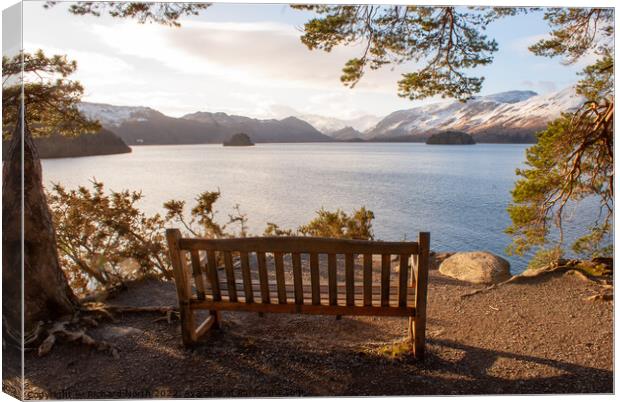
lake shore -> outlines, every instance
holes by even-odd
[[[32,352],[26,352],[26,392],[39,397],[58,395],[80,397],[88,389],[93,397],[104,397],[115,391],[135,392],[136,396],[207,397],[330,395],[427,395],[581,393],[613,393],[613,303],[609,301],[587,301],[588,297],[599,291],[599,286],[569,274],[555,273],[517,283],[510,283],[490,291],[463,298],[462,295],[484,287],[454,280],[430,271],[427,340],[427,359],[422,364],[398,349],[406,335],[406,320],[398,318],[346,317],[336,321],[333,317],[268,314],[261,318],[256,314],[224,311],[222,330],[211,332],[203,346],[190,351],[181,347],[180,322],[154,321],[159,315],[147,314],[117,315],[117,323],[104,322],[89,332],[94,338],[107,340],[119,348],[119,359],[81,345],[58,343],[47,356],[38,357]],[[149,280],[133,284],[107,303],[120,305],[177,305],[174,284]]]

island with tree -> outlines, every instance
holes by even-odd
[[[253,143],[248,135],[244,133],[237,133],[232,136],[229,140],[223,142],[223,146],[254,146],[255,144]]]
[[[431,145],[472,145],[477,144],[473,138],[470,134],[464,132],[454,131],[445,131],[447,132],[436,133],[432,135],[427,139],[426,144]]]

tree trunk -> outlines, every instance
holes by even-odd
[[[23,296],[23,327],[26,334],[36,327],[38,322],[51,320],[75,312],[78,302],[59,264],[55,231],[43,187],[41,164],[27,124],[24,124],[23,137],[23,161],[22,157],[22,123],[20,118],[12,137],[6,161],[3,167],[3,237],[2,269],[3,281],[3,332],[8,335],[21,333],[22,307],[21,301]],[[23,201],[23,221],[22,218],[22,199]]]

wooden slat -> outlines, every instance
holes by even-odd
[[[385,306],[389,304],[390,291],[389,287],[390,287],[390,254],[382,254],[382,260],[381,258],[382,263],[381,268],[381,305]]]
[[[341,284],[336,286],[338,297],[346,295],[346,284]],[[372,295],[380,296],[381,292],[381,284],[376,284],[371,287]],[[329,285],[320,285],[320,295],[327,297],[329,296]],[[290,284],[286,284],[286,292],[290,299],[294,294],[294,285],[289,283]],[[354,289],[356,296],[364,297],[364,288],[361,286],[355,286]],[[269,289],[270,293],[277,293],[277,284],[273,281],[269,281]],[[390,286],[390,296],[397,298],[398,292],[398,286]],[[220,290],[222,294],[227,293],[227,285],[225,281],[220,284]],[[311,295],[312,289],[309,285],[303,285],[304,295],[308,294]],[[259,283],[253,283],[252,286],[254,293],[259,292],[261,287]],[[242,282],[237,280],[237,292],[239,296],[242,291]],[[408,295],[414,295],[413,289],[409,289]]]
[[[328,254],[328,274],[329,296],[329,301],[330,305],[337,305],[337,262],[335,254]]]
[[[275,267],[277,287],[278,299],[279,303],[283,304],[287,303],[286,286],[284,271],[283,253],[279,252],[274,253]]]
[[[388,305],[382,307],[399,307],[398,303],[397,294],[395,291],[391,297]],[[344,291],[338,294],[336,305],[346,306],[346,295]],[[363,293],[355,293],[355,297],[353,306],[363,306]],[[311,294],[309,291],[304,293],[304,305],[312,305],[311,300]],[[407,307],[413,307],[415,303],[415,295],[413,294],[408,295],[408,300]],[[321,296],[320,305],[324,305],[329,306],[328,293]],[[237,303],[245,304],[244,292],[241,289],[238,293],[238,298]],[[377,296],[371,305],[372,306],[381,306],[379,297],[380,293],[377,293]],[[289,303],[285,304],[295,304],[294,301],[293,294],[291,291],[288,298]],[[223,292],[221,301],[230,302],[226,292]],[[211,300],[207,296],[206,300]],[[198,300],[193,298],[190,300]]]
[[[316,305],[320,304],[320,282],[319,267],[319,263],[318,254],[312,253],[310,256],[311,279],[312,295],[312,304]]]
[[[201,300],[205,300],[205,286],[202,274],[201,264],[199,256],[199,252],[196,250],[192,250],[190,254],[191,258],[193,279],[196,287],[197,298]]]
[[[224,254],[225,266],[226,276],[228,288],[229,297],[231,302],[235,302],[237,300],[236,283],[234,273],[234,269],[232,261],[232,255],[230,251],[225,251]]]
[[[204,301],[190,301],[190,309],[200,309],[219,310],[259,312],[276,313],[338,315],[355,315],[360,316],[364,315],[377,316],[411,316],[415,315],[415,308],[409,307],[404,308],[400,307],[359,306],[334,306],[303,304],[263,304],[253,303],[255,304]]]
[[[221,300],[221,298],[219,282],[215,252],[216,251],[210,250],[207,253],[207,271],[212,291],[213,300],[217,301]]]
[[[249,261],[249,255],[245,251],[240,253],[241,266],[243,281],[243,286],[246,302],[247,303],[253,303],[254,301],[252,283]]]
[[[346,302],[347,306],[354,306],[354,255],[349,253],[345,255],[345,272],[346,294]]]
[[[369,307],[372,303],[372,254],[364,254],[363,259],[363,275],[364,297],[364,305]]]
[[[407,304],[407,298],[408,278],[408,274],[409,266],[408,261],[409,255],[405,254],[401,254],[399,258],[400,262],[399,267],[399,284],[398,288],[399,306],[404,308]]]
[[[217,320],[214,316],[209,316],[203,321],[201,325],[199,325],[195,332],[195,336],[197,340],[198,339],[204,335],[207,332],[216,324]]]
[[[249,237],[245,238],[219,239],[185,238],[180,240],[180,248],[186,250],[196,249],[201,250],[256,252],[311,253],[344,254],[348,253],[359,254],[369,253],[380,254],[418,254],[418,244],[414,242],[391,242],[356,240],[309,237]]]
[[[301,264],[301,257],[300,253],[292,253],[293,272],[293,276],[295,293],[295,304],[303,304],[304,297],[303,294],[302,269]]]
[[[269,285],[268,278],[267,268],[266,257],[264,252],[256,252],[258,263],[259,278],[261,289],[261,303],[270,303]]]
[[[410,283],[410,287],[415,287],[416,285],[417,268],[418,260],[418,255],[413,255],[410,257],[411,261],[411,272]]]

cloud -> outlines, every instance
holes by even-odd
[[[337,90],[347,90],[340,83],[341,68],[347,60],[358,55],[362,49],[356,46],[339,48],[329,53],[318,51],[309,51],[300,41],[301,32],[293,26],[272,22],[222,22],[182,21],[182,27],[177,29],[153,25],[139,25],[131,23],[122,23],[114,26],[94,25],[90,28],[107,45],[124,54],[154,60],[172,70],[181,73],[205,77],[209,76],[257,87],[306,88]],[[386,69],[381,72],[369,72],[358,87],[358,91],[370,91],[393,92],[399,75]]]
[[[112,56],[97,52],[80,50],[69,48],[60,48],[39,43],[25,42],[24,46],[25,52],[34,52],[39,49],[43,50],[47,56],[56,55],[66,55],[69,60],[75,60],[77,63],[77,68],[75,73],[69,78],[81,81],[87,81],[100,86],[130,82],[135,83],[135,79],[128,76],[134,70],[133,66],[121,58]]]
[[[552,81],[534,81],[526,80],[521,82],[521,85],[525,87],[533,90],[540,94],[545,94],[557,91],[558,87],[557,83]]]

